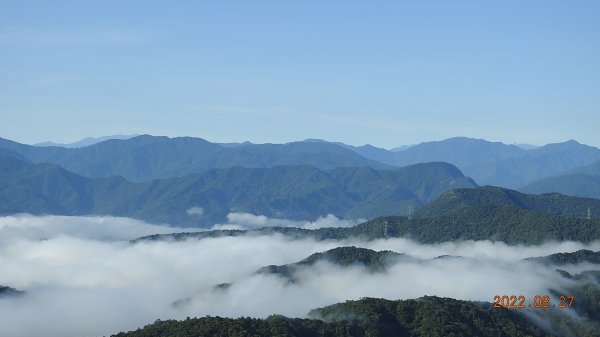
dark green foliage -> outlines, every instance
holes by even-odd
[[[298,281],[294,274],[300,267],[311,266],[319,262],[324,261],[341,266],[359,265],[364,267],[371,272],[383,272],[390,265],[397,261],[397,260],[404,255],[390,251],[376,251],[364,248],[360,248],[353,246],[347,247],[339,247],[323,252],[315,253],[304,259],[296,263],[285,265],[272,265],[264,267],[258,270],[257,273],[274,274],[284,278],[292,282]]]
[[[573,197],[554,193],[541,195],[525,194],[512,190],[498,187],[488,186],[484,186],[472,189],[456,189],[443,193],[435,200],[428,204],[418,211],[417,215],[423,217],[436,217],[450,214],[465,207],[480,206],[512,206],[520,209],[529,210],[570,217],[583,218],[587,218],[589,208],[592,217],[600,217],[600,200],[588,198]]]
[[[114,337],[168,337],[172,336],[183,337],[218,336],[222,337],[235,336],[278,336],[335,337],[339,336],[354,337],[421,336],[425,337],[448,336],[475,336],[479,337],[518,336],[549,336],[519,314],[508,310],[492,309],[489,304],[482,304],[437,297],[426,297],[416,300],[405,300],[395,301],[367,298],[357,301],[351,301],[311,311],[310,315],[315,319],[292,319],[279,316],[271,316],[266,319],[206,317],[181,321],[159,321],[135,331],[114,335]]]
[[[387,237],[409,237],[420,242],[428,243],[461,240],[488,240],[501,241],[511,244],[538,244],[551,240],[561,241],[570,240],[584,242],[589,242],[600,239],[600,219],[589,220],[563,217],[521,209],[511,206],[480,206],[461,208],[447,216],[431,218],[424,218],[408,219],[404,217],[384,217],[375,219],[351,229],[353,235],[370,238],[378,236],[382,237],[387,226]]]
[[[576,275],[572,275],[566,272],[558,270],[562,275],[572,280],[577,281],[568,286],[564,289],[559,289],[551,290],[551,294],[560,301],[559,296],[573,296],[574,298],[571,308],[577,313],[578,317],[574,320],[561,311],[567,309],[556,309],[544,312],[543,318],[551,324],[553,330],[564,336],[575,336],[596,337],[600,336],[600,270],[589,270]],[[570,305],[570,299],[566,299],[564,305]]]
[[[327,261],[341,266],[358,265],[364,266],[371,271],[383,271],[386,267],[395,262],[403,255],[389,250],[383,251],[376,251],[365,248],[360,248],[353,246],[348,246],[346,247],[339,247],[323,252],[315,253],[297,263],[297,265],[312,265],[320,261]]]
[[[540,244],[549,240],[562,241],[568,240],[584,242],[589,242],[600,239],[600,219],[584,219],[570,218],[521,209],[511,206],[480,206],[461,208],[446,216],[427,218],[409,218],[402,216],[379,217],[353,227],[345,228],[323,228],[312,230],[293,228],[266,228],[254,231],[221,231],[197,233],[158,235],[142,238],[144,240],[201,238],[219,236],[233,236],[251,234],[268,234],[279,233],[294,238],[313,238],[319,240],[340,240],[354,238],[369,240],[396,237],[407,237],[422,243],[430,243],[460,240],[488,240],[501,241],[510,244]]]
[[[14,288],[0,285],[0,298],[4,297],[19,296],[23,295],[26,293],[23,291],[21,291]]]
[[[218,169],[199,174],[144,183],[132,183],[120,177],[93,179],[82,177],[51,164],[34,164],[12,157],[0,156],[0,214],[21,213],[67,215],[107,215],[132,217],[155,223],[192,226],[212,225],[226,220],[226,215],[231,212],[243,212],[290,219],[315,219],[330,213],[343,218],[369,218],[384,214],[401,214],[406,211],[408,205],[419,205],[432,199],[442,192],[456,186],[473,187],[473,182],[464,176],[453,166],[443,163],[420,164],[413,167],[401,168],[391,171],[379,171],[368,168],[339,168],[327,173],[311,166],[280,166],[268,168],[240,168]],[[201,206],[203,214],[187,214],[188,209]]]
[[[600,252],[596,252],[589,250],[580,250],[570,253],[558,253],[542,257],[526,259],[538,262],[552,264],[560,266],[568,264],[574,264],[586,262],[596,264],[600,264]]]

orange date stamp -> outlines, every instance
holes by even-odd
[[[500,309],[500,308],[521,309],[526,309],[530,308],[539,309],[560,308],[562,309],[567,308],[571,308],[574,302],[574,296],[566,296],[562,295],[558,297],[558,305],[552,302],[551,296],[545,295],[540,295],[534,296],[532,302],[527,302],[525,296],[516,296],[514,295],[510,296],[506,295],[502,296],[496,295],[494,298],[493,308]]]

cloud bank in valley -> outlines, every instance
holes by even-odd
[[[573,242],[551,243],[539,246],[513,246],[485,241],[475,241],[422,245],[403,238],[371,241],[334,241],[292,240],[280,235],[228,237],[172,242],[161,241],[130,243],[126,240],[158,230],[173,230],[129,219],[116,218],[24,217],[0,217],[0,237],[11,237],[0,241],[0,284],[26,291],[26,296],[0,298],[0,335],[16,337],[42,335],[69,336],[101,336],[125,330],[131,330],[160,319],[210,315],[263,317],[275,313],[302,318],[312,308],[367,296],[403,299],[434,295],[461,299],[491,301],[494,295],[522,295],[530,297],[547,293],[547,288],[567,287],[571,283],[549,267],[518,261],[523,258],[584,249],[600,250],[600,241],[585,245]],[[387,272],[371,274],[359,266],[342,268],[324,262],[299,270],[300,283],[290,284],[273,275],[255,274],[256,270],[265,265],[294,263],[316,252],[328,250],[344,244],[380,250],[387,249],[411,255],[417,259],[402,260],[390,267]],[[215,290],[214,285],[225,282],[234,283],[228,290]],[[460,255],[462,259],[430,259],[441,255]],[[186,305],[172,306],[175,300],[191,298]]]
[[[79,216],[46,216],[40,217],[27,214],[21,214],[10,216],[0,217],[0,242],[23,239],[34,240],[42,240],[64,236],[106,241],[129,240],[148,235],[190,231],[198,231],[198,229],[151,225],[139,220],[121,217]]]
[[[243,230],[250,229],[255,229],[267,227],[294,227],[308,229],[315,229],[327,227],[351,227],[366,221],[366,219],[348,220],[344,219],[340,219],[331,214],[321,217],[314,221],[299,221],[283,219],[271,218],[261,215],[257,215],[246,213],[236,212],[238,213],[229,213],[227,216],[227,223],[223,224],[216,224],[211,228],[215,230],[224,229],[239,229]]]

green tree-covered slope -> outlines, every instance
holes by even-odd
[[[539,195],[522,193],[512,190],[499,187],[489,186],[483,186],[473,189],[457,189],[446,192],[442,194],[435,200],[421,208],[417,214],[419,217],[436,217],[450,214],[464,207],[481,206],[512,206],[521,209],[564,216],[580,218],[587,218],[589,209],[591,217],[600,217],[600,200],[589,198],[574,197],[556,193]]]
[[[369,168],[339,168],[329,171],[323,171],[311,166],[279,166],[268,168],[240,168],[216,169],[179,178],[173,178],[141,183],[132,183],[121,177],[113,177],[93,179],[83,177],[51,164],[34,164],[19,158],[0,155],[0,214],[20,213],[70,215],[105,215],[133,217],[155,223],[192,226],[210,225],[225,221],[228,213],[243,212],[280,218],[295,219],[313,219],[330,214],[345,218],[369,218],[384,214],[403,214],[410,206],[418,206],[434,198],[441,193],[452,188],[475,186],[472,180],[463,176],[455,167],[445,163],[429,163],[391,170],[377,170]],[[193,208],[202,208],[201,214],[187,212]]]
[[[190,337],[219,336],[223,337],[244,336],[271,336],[332,337],[341,336],[354,337],[421,336],[425,337],[458,336],[496,337],[503,336],[550,336],[518,313],[502,309],[492,309],[489,304],[481,304],[444,298],[426,297],[416,300],[403,300],[395,301],[367,298],[356,301],[350,301],[311,311],[310,315],[313,319],[292,319],[280,316],[271,316],[265,319],[208,317],[189,319],[181,321],[158,321],[138,330],[114,335],[114,337]]]
[[[567,240],[589,242],[600,239],[600,219],[581,219],[564,217],[517,208],[513,206],[479,206],[462,208],[446,216],[426,218],[408,218],[404,216],[395,216],[379,217],[350,228],[322,228],[314,230],[276,227],[250,231],[211,231],[199,233],[185,233],[148,236],[139,240],[179,240],[210,237],[243,235],[247,233],[260,234],[280,233],[295,238],[314,238],[318,240],[334,239],[339,240],[353,238],[369,240],[398,237],[410,238],[422,243],[430,243],[463,240],[487,240],[500,241],[510,244],[539,244],[549,241],[562,241]]]
[[[328,262],[343,267],[355,265],[364,267],[371,272],[383,272],[390,265],[397,261],[403,254],[390,251],[376,251],[369,249],[352,246],[345,246],[336,248],[323,252],[315,253],[304,259],[296,263],[284,265],[271,265],[263,267],[257,271],[259,273],[274,274],[287,279],[292,282],[296,281],[294,274],[298,268],[312,266],[319,262]]]

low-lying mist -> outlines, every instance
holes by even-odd
[[[585,249],[600,250],[600,241],[586,245],[574,242],[548,243],[538,246],[513,246],[487,241],[472,241],[423,245],[407,239],[391,239],[371,241],[333,241],[291,240],[281,235],[226,237],[173,242],[161,241],[142,241],[131,245],[128,240],[144,235],[189,230],[149,225],[136,220],[116,218],[56,217],[17,216],[0,218],[0,284],[25,291],[24,296],[0,297],[0,336],[102,336],[121,331],[134,329],[159,319],[197,317],[207,315],[265,317],[273,313],[302,318],[313,308],[362,297],[384,297],[390,299],[406,299],[430,295],[491,302],[495,295],[523,295],[528,298],[547,294],[549,288],[560,289],[574,282],[564,278],[551,267],[529,262],[519,262],[524,258]],[[344,268],[323,262],[298,270],[299,282],[291,284],[274,275],[256,274],[257,270],[265,265],[294,263],[314,253],[348,245],[408,254],[416,259],[401,259],[384,273],[370,273],[363,267],[355,266]],[[233,283],[228,289],[218,289],[213,286],[226,282]],[[442,254],[464,257],[434,259]],[[189,299],[181,305],[173,305],[174,300]],[[298,227],[308,227],[310,223],[297,223]]]

